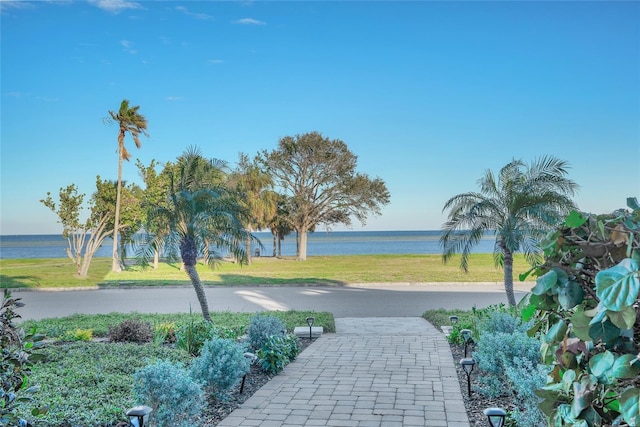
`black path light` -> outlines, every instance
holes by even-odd
[[[148,425],[148,421],[149,415],[152,411],[151,407],[145,405],[141,405],[129,409],[126,414],[129,418],[131,425],[135,427],[144,427]]]
[[[471,339],[471,337],[472,331],[468,329],[462,329],[460,332],[463,338],[465,343],[464,348],[464,357],[467,358],[467,352],[468,344]]]
[[[244,357],[249,360],[250,366],[256,359],[257,361],[257,357],[255,354],[248,352],[244,352]],[[244,388],[246,377],[247,374],[245,374],[242,379],[241,385],[240,388],[240,394],[242,394]]]
[[[471,373],[473,370],[476,363],[474,359],[472,358],[464,358],[460,360],[460,363],[462,367],[466,374],[467,378],[468,392],[468,396],[471,397],[471,382],[470,377]]]
[[[306,319],[307,323],[309,326],[309,339],[312,339],[312,327],[314,323],[315,319],[314,317],[307,317]]]
[[[487,408],[482,412],[487,416],[489,423],[490,427],[503,427],[505,423],[505,419],[507,414],[505,410],[501,408],[492,408]]]
[[[458,316],[454,315],[453,315],[449,317],[450,323],[453,325],[457,324],[459,319]]]

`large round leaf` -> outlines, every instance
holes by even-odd
[[[637,427],[640,423],[640,389],[634,388],[629,388],[624,392],[620,398],[621,410],[625,421],[632,427]]]
[[[608,373],[612,378],[629,379],[636,378],[640,372],[640,362],[632,363],[637,360],[637,355],[628,354],[624,354],[616,359],[612,367]]]
[[[567,310],[571,309],[583,301],[584,293],[582,287],[576,282],[572,281],[568,281],[567,283],[561,286],[558,292],[558,300],[563,309]]]
[[[616,340],[620,335],[621,330],[608,320],[596,323],[591,325],[589,330],[589,334],[593,342],[596,343],[600,341],[607,343]]]
[[[607,311],[607,316],[612,322],[615,325],[621,329],[632,329],[635,323],[636,317],[636,312],[633,306],[629,306],[621,311]]]
[[[635,260],[630,258],[626,258],[615,266],[597,273],[596,278],[596,293],[601,302],[608,310],[615,311],[621,311],[625,308],[632,305],[637,298],[640,290],[640,279],[638,276],[639,265]]]
[[[610,369],[614,366],[615,356],[610,351],[605,351],[605,352],[597,354],[591,358],[589,362],[589,366],[591,370],[591,373],[597,377],[601,377]]]
[[[543,275],[537,278],[535,287],[530,291],[535,295],[543,295],[548,291],[555,286],[558,281],[557,269],[552,269]]]
[[[570,317],[572,328],[573,333],[574,331],[575,336],[584,341],[591,341],[591,337],[589,335],[590,322],[591,318],[587,316],[582,308],[578,307],[574,314]]]
[[[560,318],[556,323],[551,326],[545,336],[545,342],[549,343],[562,341],[566,333],[568,327],[566,323]]]

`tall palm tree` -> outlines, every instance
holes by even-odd
[[[443,233],[440,240],[443,246],[443,259],[445,263],[456,253],[461,253],[461,269],[468,272],[468,259],[472,249],[486,233],[494,233],[496,237],[494,248],[494,258],[496,265],[504,267],[504,282],[508,303],[514,307],[516,303],[513,290],[513,254],[521,251],[530,263],[537,263],[541,256],[538,246],[539,239],[561,221],[568,212],[576,207],[570,197],[574,195],[578,187],[576,183],[566,177],[568,164],[551,156],[545,156],[527,165],[520,160],[514,160],[503,167],[497,177],[489,169],[479,181],[480,193],[472,192],[459,194],[446,201],[443,211],[449,209],[448,220],[442,227]]]
[[[130,107],[127,98],[121,102],[119,112],[109,111],[111,121],[117,122],[119,126],[118,143],[118,171],[116,201],[113,236],[112,263],[112,272],[118,272],[122,271],[121,263],[118,258],[118,242],[120,211],[122,180],[122,168],[123,160],[129,161],[131,156],[125,145],[125,139],[127,132],[131,135],[137,148],[141,147],[139,136],[141,134],[148,136],[146,131],[147,127],[147,121],[145,117],[138,112],[139,106]]]
[[[242,263],[246,263],[247,255],[245,248],[237,242],[243,242],[248,238],[253,239],[244,228],[247,214],[237,195],[222,185],[203,184],[202,177],[212,177],[217,162],[205,159],[197,150],[191,149],[179,158],[171,180],[168,204],[160,206],[148,213],[148,221],[155,225],[165,224],[168,231],[163,237],[163,247],[170,259],[181,259],[185,270],[195,290],[205,320],[211,321],[206,295],[196,268],[198,256],[203,255],[206,263],[213,267],[228,250]],[[157,242],[154,236],[149,236],[149,240],[141,248],[141,262],[146,265],[153,256]],[[224,252],[208,249],[210,244]]]

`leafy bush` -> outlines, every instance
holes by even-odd
[[[497,332],[513,334],[514,333],[526,334],[533,324],[533,322],[523,322],[521,318],[513,312],[502,310],[495,310],[481,320],[479,327],[482,333],[488,333]]]
[[[248,336],[251,349],[256,350],[262,349],[271,336],[284,336],[286,333],[286,328],[280,319],[273,316],[258,314],[251,319],[248,330]]]
[[[261,368],[265,371],[272,374],[276,374],[282,371],[286,365],[298,355],[300,350],[298,338],[293,335],[272,335],[267,340],[261,349],[256,352]]]
[[[9,291],[5,290],[0,312],[0,339],[2,359],[0,359],[0,421],[2,426],[19,426],[23,427],[32,425],[18,415],[18,411],[22,405],[33,401],[31,396],[39,388],[29,385],[32,363],[43,359],[42,355],[33,351],[39,348],[44,337],[35,333],[35,328],[25,335],[24,330],[20,329],[15,325],[14,320],[20,317],[14,310],[24,305],[19,298],[11,298]],[[31,414],[35,416],[46,413],[46,408],[34,407]]]
[[[200,385],[191,378],[187,370],[180,365],[165,361],[159,361],[136,372],[134,376],[135,384],[133,388],[137,403],[150,406],[153,410],[150,416],[150,422],[155,424],[159,427],[185,427],[195,425],[197,417],[201,412],[203,405],[203,393]]]
[[[508,380],[506,371],[513,367],[514,359],[524,359],[531,366],[537,366],[540,359],[540,341],[520,332],[511,333],[497,332],[481,332],[473,356],[479,369],[483,373],[477,378],[487,387],[480,390],[485,394],[492,397],[496,397],[510,390],[510,384]]]
[[[138,319],[128,319],[113,327],[110,327],[108,336],[111,342],[126,342],[141,343],[152,342],[154,335],[154,331],[151,323],[142,321]]]
[[[176,327],[176,347],[184,350],[194,356],[198,356],[204,343],[216,336],[217,331],[214,325],[210,322],[199,316],[190,315],[185,321],[180,321]]]
[[[244,357],[245,347],[230,339],[218,338],[214,338],[205,343],[202,349],[200,356],[194,360],[191,366],[191,374],[194,379],[207,387],[211,388],[219,399],[225,400],[229,392],[242,378],[250,370],[250,362]]]
[[[539,427],[547,424],[545,415],[538,407],[540,399],[536,396],[535,391],[543,387],[546,383],[547,374],[549,369],[544,365],[539,363],[535,363],[528,359],[520,357],[516,357],[510,363],[505,366],[505,372],[508,382],[516,396],[516,401],[520,404],[521,408],[516,408],[510,415],[518,427]]]
[[[640,424],[640,345],[640,318],[634,305],[638,303],[640,287],[640,205],[636,198],[628,198],[627,203],[629,210],[622,209],[607,215],[595,215],[573,211],[557,229],[548,235],[541,245],[545,255],[545,263],[531,269],[538,277],[529,299],[523,302],[524,312],[536,319],[536,329],[544,333],[544,342],[541,352],[544,361],[552,367],[548,384],[536,392],[543,399],[540,406],[552,426],[573,425],[587,426]]]

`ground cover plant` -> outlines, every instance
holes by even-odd
[[[115,314],[107,315],[85,315],[23,323],[32,327],[50,324],[51,330],[56,332],[58,340],[77,330],[94,328],[101,340],[68,342],[53,341],[41,350],[47,362],[35,364],[30,382],[42,384],[36,400],[20,408],[19,415],[26,418],[32,409],[44,405],[49,406],[49,412],[37,420],[37,425],[45,427],[82,425],[86,427],[113,426],[125,419],[124,410],[143,402],[155,408],[158,425],[174,426],[192,422],[196,414],[199,425],[213,426],[270,379],[275,372],[262,369],[258,363],[248,366],[250,361],[243,355],[248,345],[236,342],[235,337],[245,333],[253,315],[245,313],[212,313],[215,324],[205,332],[220,332],[234,337],[233,339],[211,336],[203,341],[197,357],[177,346],[181,332],[203,321],[200,314],[157,315]],[[269,312],[288,330],[306,323],[306,317],[313,316],[326,331],[336,331],[332,314],[311,312]],[[184,402],[195,402],[197,390],[203,390],[200,409],[188,417],[183,417],[188,411],[175,403],[176,396],[191,396]],[[154,326],[154,340],[140,344],[138,338],[132,335],[132,330],[146,323]],[[297,339],[295,345],[289,340],[281,350],[288,361],[294,359],[300,349]],[[169,370],[175,371],[169,382],[155,374]],[[111,342],[106,339],[110,333],[131,342]],[[149,336],[147,326],[139,328],[147,340]],[[242,394],[237,383],[246,375]]]
[[[292,258],[255,257],[250,266],[243,266],[230,262],[223,262],[215,269],[200,263],[196,267],[204,286],[297,285],[342,285],[346,283],[374,283],[387,282],[391,283],[440,282],[502,282],[503,273],[495,267],[492,254],[471,254],[469,262],[472,267],[467,274],[458,268],[458,260],[454,257],[449,264],[443,264],[441,255],[362,255],[340,256],[311,256],[303,264]],[[160,263],[158,270],[131,265],[121,273],[109,273],[111,260],[107,258],[96,258],[92,264],[88,279],[77,279],[73,265],[62,259],[0,259],[0,288],[64,288],[132,285],[143,286],[191,285],[178,264]],[[514,271],[526,271],[530,266],[523,257],[515,255]]]

